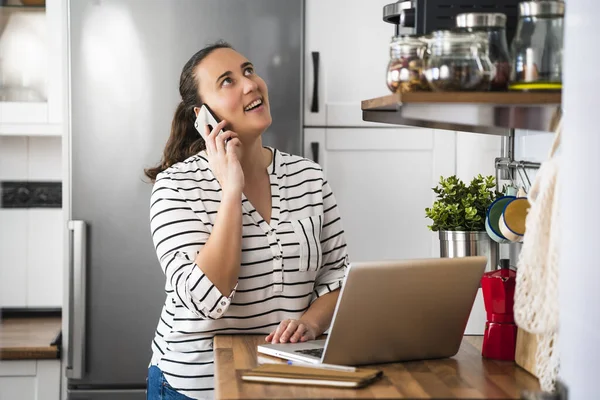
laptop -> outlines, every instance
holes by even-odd
[[[259,345],[257,352],[298,362],[315,364],[360,365],[451,357],[458,352],[467,323],[487,261],[486,257],[449,258],[351,263],[337,303],[329,333],[326,339],[301,343],[269,344]]]

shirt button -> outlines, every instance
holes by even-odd
[[[282,256],[281,255],[277,255],[273,258],[275,258],[275,260],[281,260],[282,258]]]
[[[219,307],[217,310],[218,313],[221,313],[222,311],[221,307],[220,309]]]
[[[224,302],[223,300],[221,303],[221,306],[225,306],[226,304],[225,300]]]

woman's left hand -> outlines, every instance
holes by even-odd
[[[309,340],[314,340],[319,334],[316,327],[307,321],[301,320],[288,319],[281,322],[275,331],[269,334],[265,339],[266,342],[277,343],[284,343],[288,342],[295,343],[299,341],[301,342],[305,342]]]

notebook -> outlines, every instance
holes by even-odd
[[[358,369],[354,372],[331,370],[306,366],[300,366],[273,364],[265,364],[242,373],[242,380],[252,382],[274,383],[283,384],[302,385],[325,386],[351,388],[358,388],[363,387],[373,382],[382,376],[382,371],[370,369]]]

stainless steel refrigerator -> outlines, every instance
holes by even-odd
[[[295,154],[302,154],[302,70],[304,5],[302,0],[69,0],[70,91],[68,149],[67,159],[69,176],[64,183],[69,243],[67,296],[69,300],[64,313],[65,382],[69,399],[143,399],[151,342],[165,297],[164,278],[152,244],[149,226],[149,203],[151,188],[142,170],[157,163],[169,134],[174,110],[179,101],[178,88],[180,72],[186,61],[203,46],[219,39],[226,40],[255,64],[257,72],[268,83],[273,124],[264,136],[264,143]]]

